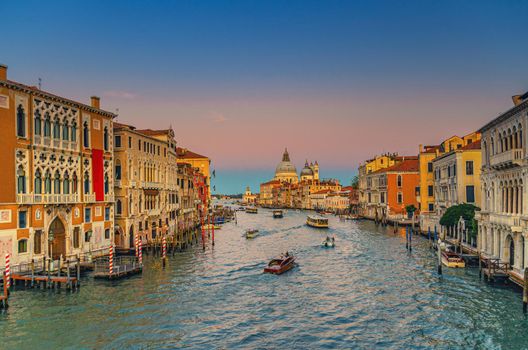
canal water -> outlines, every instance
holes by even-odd
[[[218,349],[318,349],[323,348],[456,349],[460,348],[507,349],[528,348],[528,320],[522,315],[521,294],[510,287],[491,287],[478,280],[478,270],[446,270],[441,279],[436,273],[434,254],[430,250],[426,239],[414,239],[412,255],[406,252],[404,234],[377,227],[371,222],[342,222],[330,216],[330,230],[318,230],[305,226],[306,212],[288,211],[283,219],[273,219],[270,210],[259,209],[258,215],[238,212],[238,225],[229,223],[216,233],[216,244],[213,250],[209,242],[204,252],[200,245],[170,258],[166,269],[162,269],[159,258],[145,257],[146,264],[143,275],[116,282],[100,282],[86,276],[78,293],[19,290],[12,293],[10,309],[0,315],[1,349],[54,349],[61,348],[112,349],[133,348],[142,349],[175,348]],[[262,270],[269,259],[288,250],[297,256],[298,266],[281,276],[263,274]],[[320,247],[325,234],[336,236],[335,249]],[[252,241],[242,237],[247,228],[258,228],[261,234]]]

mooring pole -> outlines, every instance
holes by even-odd
[[[409,229],[409,251],[412,252],[412,239],[413,229],[412,225]]]
[[[405,227],[406,243],[406,248],[408,251],[409,247],[409,231],[407,226]]]
[[[432,249],[431,234],[431,230],[429,226],[428,229],[428,238],[430,249]]]
[[[441,275],[442,275],[442,266],[441,255],[440,240],[438,240],[437,245],[437,250],[438,268],[438,274]]]
[[[525,268],[524,271],[524,279],[523,298],[523,313],[527,314],[528,302],[528,268]]]

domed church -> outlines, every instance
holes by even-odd
[[[295,184],[299,181],[296,169],[290,159],[287,149],[285,149],[281,162],[277,165],[275,173],[274,180]]]
[[[304,168],[302,169],[300,174],[301,178],[301,181],[315,180],[319,180],[319,166],[317,161],[315,161],[315,163],[310,162],[310,164],[308,164],[308,160],[306,160]]]

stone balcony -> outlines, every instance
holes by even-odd
[[[162,189],[164,188],[164,184],[160,182],[156,182],[142,181],[141,184],[142,187],[145,188],[149,188]]]
[[[20,204],[61,204],[76,203],[80,202],[80,198],[79,194],[17,194],[17,203]]]
[[[503,225],[508,227],[514,232],[522,232],[522,228],[521,224],[523,220],[522,219],[520,214],[510,214],[502,213],[504,214],[495,213],[491,213],[487,214],[485,213],[479,215],[479,219],[489,218],[489,222],[495,224]]]
[[[508,168],[510,167],[517,166],[522,164],[523,155],[523,151],[520,147],[516,149],[513,149],[490,156],[490,166],[496,169]]]

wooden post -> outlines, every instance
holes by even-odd
[[[523,298],[523,312],[526,313],[528,306],[528,268],[525,268],[524,271],[524,279]]]
[[[479,268],[479,279],[481,279],[482,275],[482,262],[480,250],[478,252]]]
[[[409,247],[409,233],[408,226],[405,227],[406,243],[406,248],[408,251]]]
[[[31,262],[31,288],[35,287],[34,286],[35,276],[35,266],[34,259],[32,259]]]
[[[213,223],[212,228],[212,246],[216,245],[215,244],[215,218],[213,213],[212,220]]]
[[[431,236],[431,230],[429,226],[428,229],[428,238],[430,249],[432,249]]]
[[[66,289],[71,291],[72,287],[70,276],[70,263],[69,259],[66,260],[67,270],[67,278]]]
[[[410,227],[409,230],[409,251],[412,252],[412,241],[413,227]]]
[[[7,309],[8,305],[8,298],[9,294],[7,278],[5,270],[3,273],[3,284],[4,288],[3,292],[4,294],[4,298],[2,302],[3,304],[4,309]]]
[[[77,255],[76,275],[77,280],[76,281],[76,287],[77,289],[80,285],[80,255]]]
[[[442,269],[441,252],[440,243],[438,240],[437,245],[437,249],[438,267],[438,274],[441,275],[442,275]]]

